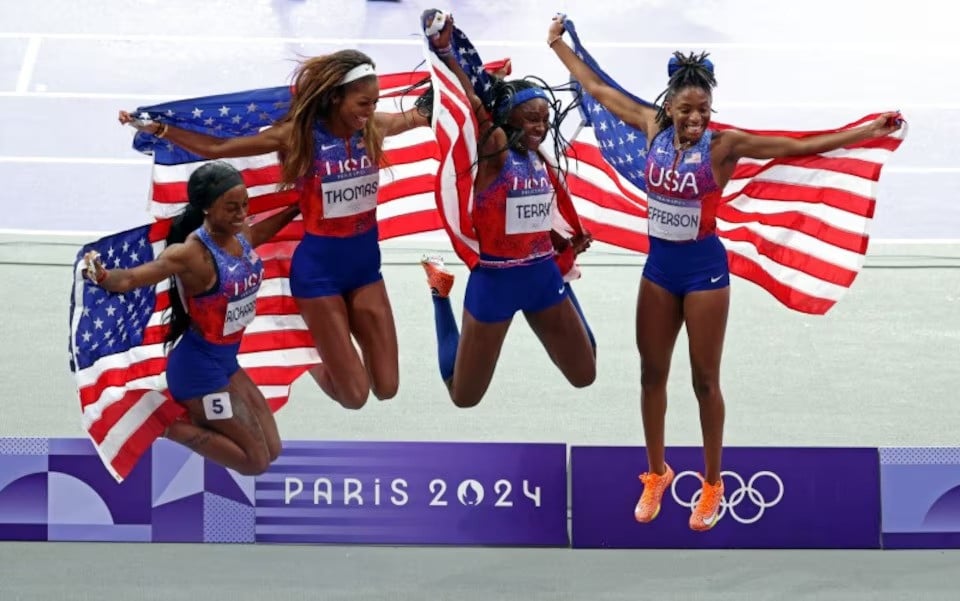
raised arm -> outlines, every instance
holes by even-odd
[[[229,138],[222,138],[199,133],[160,123],[152,122],[141,125],[131,114],[125,111],[119,111],[119,123],[134,125],[137,129],[167,140],[176,145],[202,157],[214,159],[251,156],[284,150],[291,134],[292,123],[288,121],[276,125],[254,135]]]
[[[84,276],[106,290],[120,293],[147,286],[153,285],[169,277],[183,273],[190,268],[191,253],[189,247],[184,243],[170,245],[154,260],[129,269],[106,269],[100,260],[99,252],[90,251],[84,255]]]
[[[737,130],[721,131],[717,141],[719,149],[728,161],[735,161],[740,158],[771,159],[789,156],[816,154],[830,151],[869,139],[886,136],[902,126],[899,114],[894,111],[882,114],[869,123],[849,130],[801,138],[793,138],[778,136],[757,135]]]
[[[491,156],[503,149],[501,160],[505,160],[506,144],[507,140],[505,132],[498,128],[489,135],[485,135],[492,126],[492,121],[488,112],[481,99],[476,93],[468,75],[464,71],[457,60],[452,47],[452,37],[454,22],[452,15],[437,13],[424,24],[424,28],[427,32],[431,47],[437,55],[458,79],[473,110],[478,122],[477,140],[484,140],[484,146],[479,149],[481,156]],[[438,33],[430,34],[435,18],[443,18],[443,24]]]
[[[562,16],[558,15],[553,20],[548,30],[548,44],[570,73],[580,84],[584,90],[615,115],[631,126],[644,132],[649,140],[656,131],[656,109],[638,102],[606,83],[564,42],[562,37],[565,31]]]

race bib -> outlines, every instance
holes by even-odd
[[[375,172],[369,174],[352,177],[343,178],[335,176],[322,181],[321,188],[323,196],[324,218],[335,218],[351,216],[367,212],[375,209],[377,205],[377,195],[379,184],[379,174]]]
[[[240,331],[248,326],[256,316],[256,294],[254,293],[247,296],[229,302],[227,306],[224,321],[223,335],[226,336]]]
[[[673,241],[686,241],[695,240],[699,233],[701,218],[701,203],[697,201],[687,201],[659,196],[651,193],[648,197],[648,236]]]
[[[229,392],[223,391],[205,395],[202,399],[205,417],[209,421],[229,419],[233,417],[232,404]]]
[[[543,232],[549,231],[552,225],[553,211],[553,192],[545,194],[517,195],[517,196],[508,195],[506,201],[505,234],[521,234]]]

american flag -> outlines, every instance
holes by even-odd
[[[108,470],[120,481],[130,472],[139,457],[183,410],[166,395],[162,374],[165,364],[161,349],[163,333],[153,320],[162,290],[146,287],[123,294],[112,294],[85,280],[81,275],[83,255],[90,250],[98,250],[107,269],[128,268],[151,261],[162,248],[167,224],[157,223],[117,234],[86,245],[78,253],[74,268],[75,275],[70,306],[70,365],[78,388],[83,427],[90,437]]]
[[[385,156],[390,167],[381,170],[378,217],[381,239],[441,229],[441,224],[433,205],[433,188],[438,158],[436,143],[430,130],[424,126],[384,140]],[[137,109],[134,115],[142,119],[159,120],[178,127],[220,137],[234,137],[254,134],[283,116],[288,109],[292,91],[289,87],[275,87],[171,102]],[[158,218],[171,216],[179,212],[186,202],[186,184],[191,173],[207,161],[169,142],[143,132],[134,137],[134,149],[154,157],[149,213]],[[280,180],[280,162],[275,152],[257,156],[225,159],[240,171],[250,194],[252,212],[256,213],[261,205],[274,207],[295,202],[295,191],[279,192],[277,185]],[[411,109],[416,98],[425,88],[409,89],[429,76],[424,71],[380,75],[381,98],[377,110],[383,112],[398,112]],[[302,230],[299,218],[288,232],[298,241]]]
[[[789,308],[806,313],[824,314],[843,296],[861,270],[869,239],[869,229],[876,206],[877,185],[882,167],[906,136],[906,125],[892,134],[819,155],[792,157],[767,161],[741,160],[726,187],[717,214],[717,230],[728,252],[731,272],[760,286]],[[648,252],[646,189],[644,170],[646,140],[643,133],[625,124],[587,94],[583,93],[582,113],[585,127],[567,152],[571,160],[568,185],[585,226],[597,240],[642,252]],[[611,86],[645,104],[652,104],[626,92],[604,72],[584,48],[570,19],[564,22],[574,44],[574,51]],[[738,128],[752,133],[802,137],[827,132],[805,131],[763,131]],[[871,114],[833,131],[857,127],[877,117]],[[731,126],[713,122],[710,128],[725,129]]]
[[[108,269],[127,269],[153,260],[163,250],[171,219],[164,220],[109,236],[84,246],[77,254],[70,308],[70,365],[77,385],[83,425],[109,472],[120,482],[128,475],[140,457],[171,422],[186,412],[167,394],[165,375],[166,359],[163,340],[168,330],[169,280],[121,294],[106,291],[82,278],[83,256],[89,249],[98,251]],[[265,275],[257,301],[257,316],[247,329],[240,347],[239,362],[257,384],[275,412],[286,403],[291,383],[318,360],[309,335],[290,298],[286,281],[286,259],[263,253],[264,245],[257,250],[264,260]]]
[[[182,211],[186,202],[186,182],[193,171],[207,161],[152,135],[137,133],[133,148],[154,157],[150,213],[157,218],[156,223],[106,237],[84,247],[77,256],[70,314],[71,367],[78,387],[83,425],[111,474],[121,482],[167,425],[185,412],[166,394],[164,341],[169,282],[123,294],[110,294],[79,277],[83,254],[91,248],[100,252],[108,268],[128,268],[154,259],[162,250],[172,216]],[[239,363],[255,381],[275,412],[287,401],[291,383],[320,359],[291,296],[288,275],[293,250],[302,236],[302,222],[298,219],[256,250],[264,262],[265,275],[257,300],[257,316],[247,329],[240,347]],[[379,230],[382,238],[441,229],[432,196],[438,151],[429,128],[419,128],[387,140],[385,147],[390,167],[381,171]],[[291,92],[286,86],[178,101],[137,109],[135,116],[218,136],[251,135],[286,114]],[[240,170],[251,196],[250,213],[258,220],[297,200],[296,191],[278,191],[280,168],[275,152],[265,155],[227,160]],[[403,73],[380,76],[384,100],[378,110],[405,110],[412,107],[417,92],[403,96],[403,92],[426,77],[426,73]]]
[[[455,74],[425,44],[425,56],[430,68],[435,92],[432,124],[439,148],[440,162],[436,177],[436,205],[455,252],[468,267],[473,268],[479,260],[479,244],[472,224],[473,192],[478,160],[477,139],[478,124],[470,103]],[[458,63],[470,79],[476,93],[487,107],[491,102],[491,79],[474,46],[460,29],[454,28],[452,42]],[[581,234],[583,229],[564,179],[554,164],[549,170],[557,195],[557,210],[554,217],[554,229],[566,235]],[[574,264],[563,265],[565,279],[577,278],[578,272]],[[541,154],[549,162],[550,156]]]

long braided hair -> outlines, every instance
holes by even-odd
[[[522,131],[509,124],[510,112],[515,107],[514,100],[517,94],[529,89],[538,88],[544,91],[552,116],[547,130],[553,146],[553,155],[558,165],[562,165],[561,172],[565,173],[568,160],[565,151],[571,145],[561,130],[561,125],[569,113],[581,105],[576,85],[569,84],[550,86],[543,80],[534,76],[527,76],[521,79],[507,80],[490,74],[490,93],[485,95],[490,101],[485,103],[485,107],[492,120],[492,125],[476,143],[481,148],[497,128],[503,129],[507,136],[506,147],[495,150],[491,155],[478,156],[478,161],[498,154],[508,148],[523,150],[521,142]],[[414,105],[421,115],[431,120],[434,101],[434,88],[429,76],[411,86],[402,93],[406,94],[424,86],[428,88],[415,100]],[[566,106],[556,96],[555,92],[574,92],[574,100]]]
[[[523,132],[509,123],[512,110],[518,106],[514,104],[516,96],[526,90],[538,88],[544,92],[552,116],[548,126],[548,133],[553,149],[553,155],[559,165],[567,166],[565,151],[570,144],[561,130],[561,125],[568,114],[578,106],[577,101],[565,106],[555,93],[572,90],[571,86],[551,86],[541,79],[534,76],[527,76],[521,79],[507,80],[496,77],[491,77],[490,105],[485,107],[491,118],[492,124],[477,142],[478,147],[482,147],[497,128],[502,129],[508,138],[505,147],[497,149],[488,155],[478,156],[478,161],[495,156],[506,149],[524,150],[521,140]],[[432,87],[416,101],[416,106],[425,116],[429,116],[429,108],[434,100]]]
[[[187,184],[188,203],[183,211],[175,217],[165,240],[167,245],[184,242],[190,234],[204,224],[206,211],[222,196],[233,187],[244,183],[238,170],[228,163],[221,161],[214,161],[203,165],[192,173]],[[165,348],[176,342],[189,328],[191,319],[185,308],[177,278],[173,276],[170,280],[169,298],[170,304],[170,328],[165,338]]]
[[[708,52],[684,54],[678,51],[673,53],[668,65],[669,80],[667,88],[658,96],[655,102],[658,106],[658,111],[656,117],[658,127],[661,131],[672,125],[672,119],[666,114],[665,104],[684,88],[695,87],[701,89],[712,97],[712,89],[717,86],[713,64],[708,58]],[[663,103],[658,102],[662,99]]]
[[[291,100],[291,106],[282,121],[293,121],[293,131],[288,151],[283,154],[281,179],[283,186],[291,186],[300,178],[308,174],[313,166],[315,153],[313,129],[317,120],[328,120],[335,109],[334,99],[343,96],[354,82],[343,85],[339,84],[345,74],[355,67],[365,63],[375,66],[371,58],[363,52],[349,49],[304,60],[298,67],[294,77],[295,92]],[[371,118],[365,123],[363,136],[368,156],[374,164],[383,162],[383,137],[375,125],[375,120]]]

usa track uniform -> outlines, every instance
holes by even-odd
[[[167,382],[169,390],[174,399],[181,402],[199,397],[225,388],[230,378],[239,368],[237,356],[244,330],[256,316],[256,298],[263,275],[263,262],[243,235],[235,235],[242,248],[242,255],[238,257],[232,255],[213,241],[205,228],[201,227],[195,232],[212,256],[216,267],[217,281],[209,291],[184,299],[184,305],[191,319],[190,326],[170,352],[167,365]]]
[[[518,311],[537,312],[561,302],[567,295],[562,275],[554,259],[555,253],[550,235],[555,209],[555,192],[547,166],[535,152],[509,149],[503,170],[489,187],[475,195],[472,217],[479,244],[480,261],[471,272],[465,294],[465,308],[480,322],[497,322],[509,319]]]
[[[648,197],[648,234],[650,242],[649,254],[642,275],[680,298],[691,292],[718,289],[729,286],[729,269],[726,251],[716,233],[716,210],[722,193],[713,178],[710,152],[712,133],[709,129],[692,147],[677,151],[674,146],[674,127],[670,126],[657,135],[647,154],[645,169]]]
[[[311,298],[345,294],[364,286],[381,280],[381,260],[376,219],[377,196],[379,184],[379,166],[368,157],[361,131],[346,139],[334,136],[319,122],[314,129],[314,167],[302,183],[301,208],[306,233],[294,253],[291,265],[290,285],[294,297]]]

